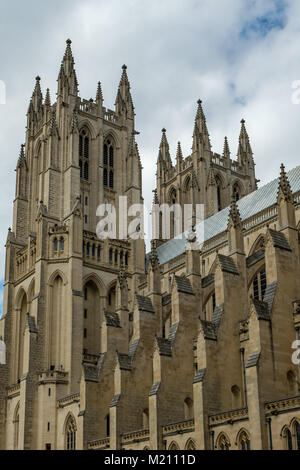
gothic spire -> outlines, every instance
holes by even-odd
[[[17,168],[21,168],[24,164],[27,168],[27,164],[25,154],[25,144],[22,144],[21,147],[19,156],[17,164]]]
[[[230,159],[230,151],[227,137],[225,137],[223,152],[223,158],[226,159]]]
[[[183,162],[183,156],[180,142],[178,142],[176,158],[177,164],[179,167],[180,168]]]
[[[198,99],[198,106],[195,121],[193,138],[194,142],[194,150],[199,150],[199,149],[211,151],[211,147],[209,135],[206,122],[206,118],[203,111],[202,105],[202,101]]]
[[[169,146],[166,134],[166,130],[164,127],[162,130],[162,137],[159,150],[159,159],[161,158],[165,163],[166,164],[166,168],[168,169],[172,167],[172,162],[169,149]]]
[[[242,164],[249,161],[249,159],[253,157],[253,154],[248,134],[245,125],[245,121],[243,118],[241,121],[241,129],[239,138],[238,157],[239,162]]]
[[[229,214],[228,224],[233,224],[231,225],[235,228],[241,224],[241,219],[239,210],[235,196],[232,193],[232,196]]]
[[[78,95],[78,83],[75,68],[75,64],[71,48],[72,41],[69,38],[66,42],[67,46],[62,61],[58,78],[58,92],[60,93],[64,90],[69,94]]]
[[[101,84],[100,80],[98,83],[96,97],[96,103],[100,103],[102,104],[104,100],[103,101],[103,97]]]
[[[133,118],[134,114],[134,108],[130,88],[131,90],[130,84],[127,73],[127,66],[123,64],[122,69],[122,73],[118,90],[115,104],[116,108],[116,112],[119,114],[125,114],[128,118]]]
[[[41,78],[38,76],[37,75],[35,86],[32,97],[32,102],[34,111],[37,112],[42,108],[43,98],[41,90],[40,82]]]
[[[290,185],[287,175],[285,171],[285,168],[283,164],[281,164],[281,171],[279,180],[278,193],[278,199],[283,199],[288,202],[293,202],[293,196]]]
[[[50,108],[51,106],[51,101],[50,92],[49,88],[47,88],[46,93],[45,101],[44,103],[46,107]]]
[[[151,250],[149,260],[151,266],[153,270],[158,267],[159,267],[159,260],[156,247],[156,242],[155,240],[151,240]]]

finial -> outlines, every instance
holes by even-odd
[[[245,119],[242,119],[241,122],[242,125],[245,124],[246,120],[245,122]]]
[[[162,130],[163,135],[164,134],[166,133],[166,129],[164,127]]]
[[[10,228],[9,226],[8,231],[11,232],[11,227]]]
[[[66,42],[67,45],[71,45],[72,43],[73,42],[69,39],[67,39]]]
[[[202,104],[202,100],[200,98],[197,102],[197,104],[201,105]]]
[[[41,80],[40,76],[36,76],[36,81],[40,82],[39,81]]]
[[[126,70],[127,68],[128,67],[124,64],[122,67],[123,70]]]

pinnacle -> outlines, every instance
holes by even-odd
[[[230,208],[229,215],[229,221],[230,219],[233,223],[233,225],[236,229],[237,225],[241,222],[240,214],[236,199],[233,193],[232,195]]]
[[[224,157],[228,157],[230,156],[230,152],[227,136],[225,136],[224,144],[223,155]]]
[[[45,102],[45,106],[50,107],[51,105],[50,91],[49,88],[47,88],[46,93]]]
[[[101,84],[100,80],[98,83],[96,97],[96,102],[103,102],[103,97]]]
[[[279,195],[280,191],[283,195],[285,201],[289,201],[291,202],[293,201],[293,197],[289,181],[285,170],[285,166],[281,163],[281,169],[279,181],[278,194]]]
[[[178,142],[177,151],[177,160],[181,161],[183,160],[183,156],[180,142]]]
[[[159,266],[159,260],[156,248],[156,242],[155,240],[151,240],[151,251],[149,260],[152,267],[153,268]]]

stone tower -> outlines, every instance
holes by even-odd
[[[114,203],[118,215],[119,195],[128,196],[128,204],[142,203],[142,168],[135,136],[135,115],[126,66],[122,66],[122,74],[117,93],[114,111],[104,107],[101,86],[99,81],[95,99],[84,100],[80,98],[70,39],[68,40],[57,80],[57,101],[51,104],[49,89],[44,98],[41,89],[41,78],[37,77],[27,116],[26,144],[22,146],[16,169],[16,194],[14,204],[13,228],[9,231],[6,247],[7,251],[5,277],[3,317],[5,321],[4,334],[7,350],[6,378],[2,373],[3,385],[19,389],[21,398],[16,406],[11,402],[11,410],[17,418],[21,422],[17,437],[7,431],[7,448],[44,448],[55,429],[51,416],[47,416],[46,408],[50,411],[49,400],[55,402],[59,397],[78,392],[83,362],[99,356],[101,349],[101,327],[106,310],[115,311],[117,277],[121,265],[126,273],[128,285],[135,291],[136,276],[145,270],[144,241],[114,240],[99,240],[96,235],[97,207],[103,203]],[[47,439],[43,437],[45,420],[51,424]],[[40,417],[33,423],[33,414]]]
[[[171,205],[178,204],[183,208],[183,204],[204,204],[204,217],[206,218],[214,214],[230,204],[232,193],[237,201],[242,197],[257,189],[257,181],[255,177],[255,166],[251,147],[244,120],[241,121],[241,127],[238,150],[238,160],[231,160],[230,153],[227,136],[225,140],[222,156],[212,152],[210,139],[201,100],[199,100],[194,127],[192,153],[184,160],[180,143],[178,145],[175,164],[173,165],[169,150],[169,146],[166,134],[166,129],[162,129],[162,136],[157,163],[157,187],[155,197],[155,202],[160,205],[165,204]],[[171,211],[171,235],[174,235],[174,216]]]

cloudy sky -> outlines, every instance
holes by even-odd
[[[233,159],[235,158],[241,118],[245,118],[255,156],[257,175],[262,184],[277,176],[281,161],[289,169],[299,164],[300,134],[300,106],[292,103],[292,84],[300,78],[300,0],[65,0],[46,2],[35,0],[14,0],[6,1],[0,0],[0,49],[1,57],[0,80],[6,84],[6,104],[0,104],[0,138],[1,160],[0,185],[0,279],[4,276],[4,245],[8,228],[12,223],[12,204],[14,196],[15,168],[20,146],[24,142],[26,112],[33,89],[35,75],[40,74],[42,89],[50,88],[52,101],[55,97],[57,77],[66,39],[71,37],[81,95],[85,98],[95,97],[97,81],[102,81],[105,107],[113,108],[122,65],[127,63],[136,113],[136,127],[141,133],[138,139],[144,170],[144,194],[146,203],[150,203],[155,182],[155,167],[162,127],[166,127],[171,150],[174,158],[179,139],[186,157],[190,152],[197,99],[202,98],[214,152],[222,152],[224,135],[228,136]]]

